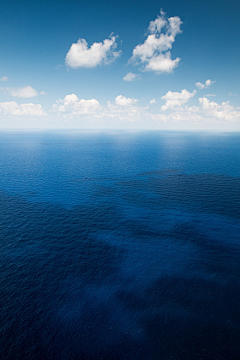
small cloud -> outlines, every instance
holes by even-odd
[[[215,94],[207,94],[204,96],[209,97],[215,97],[217,95]]]
[[[4,77],[0,78],[0,81],[6,81],[10,78],[7,76],[2,76]]]
[[[66,65],[72,68],[78,68],[82,67],[89,68],[93,68],[101,64],[107,64],[113,62],[116,58],[120,56],[121,51],[113,51],[117,48],[116,37],[110,34],[110,38],[98,43],[93,43],[90,48],[85,39],[80,38],[77,42],[72,44],[66,56],[65,61]]]
[[[143,65],[143,71],[154,71],[157,73],[169,73],[173,71],[178,65],[180,58],[178,57],[174,60],[171,59],[171,53],[172,45],[175,41],[176,35],[181,33],[180,27],[182,23],[181,19],[177,16],[168,18],[166,18],[164,13],[161,10],[161,15],[154,20],[149,23],[148,31],[150,33],[144,43],[136,46],[133,51],[132,56],[129,61],[129,63],[139,64]]]
[[[155,98],[154,98],[148,102],[150,103],[148,104],[155,104],[156,102]]]
[[[184,89],[180,92],[176,92],[168,91],[166,95],[165,95],[160,98],[166,100],[166,102],[161,108],[161,110],[167,110],[172,109],[176,107],[179,107],[183,105],[188,102],[190,98],[194,96],[196,94],[196,90],[195,90],[191,93],[189,92],[185,89]]]
[[[123,79],[125,81],[129,81],[140,80],[141,78],[141,76],[137,74],[135,74],[131,72],[130,72],[124,76]]]
[[[53,107],[54,110],[58,112],[65,113],[71,113],[75,115],[86,114],[91,114],[96,112],[100,107],[100,103],[95,99],[86,100],[84,99],[80,99],[74,94],[69,94],[71,95],[66,95],[64,99],[59,99],[55,105]]]
[[[206,80],[204,84],[200,82],[196,82],[195,85],[196,87],[202,90],[207,88],[211,85],[217,81],[213,81],[209,79],[207,80]]]
[[[30,86],[29,85],[27,86],[15,88],[6,87],[4,88],[0,88],[4,93],[6,93],[10,94],[10,95],[15,97],[30,98],[34,97],[38,95],[37,91]]]
[[[234,93],[236,94],[232,94],[230,91],[229,94],[231,96],[236,96],[238,94]]]
[[[44,96],[47,95],[45,91],[40,91],[40,94]]]
[[[139,101],[137,99],[131,98],[126,98],[126,97],[122,95],[118,95],[115,99],[115,103],[118,105],[123,106],[130,106],[135,104]]]

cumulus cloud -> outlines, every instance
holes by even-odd
[[[226,120],[235,120],[240,119],[240,112],[236,110],[233,106],[229,104],[229,101],[219,104],[215,102],[211,102],[205,97],[201,97],[203,98],[199,98],[199,103],[201,112],[206,116],[217,119]]]
[[[128,127],[128,126],[148,128],[162,126],[166,128],[174,128],[174,123],[184,122],[185,123],[202,123],[196,126],[205,128],[209,123],[222,125],[226,127],[229,122],[239,124],[240,126],[240,109],[233,106],[228,102],[218,103],[211,101],[205,97],[198,98],[198,105],[188,106],[187,101],[195,95],[197,90],[190,92],[185,89],[180,92],[168,92],[162,97],[166,100],[167,106],[167,113],[164,108],[157,113],[149,110],[149,106],[145,106],[141,105],[139,100],[134,98],[128,98],[123,95],[116,96],[113,102],[108,101],[105,105],[100,104],[96,99],[87,100],[78,98],[76,94],[70,94],[61,99],[53,106],[53,110],[58,113],[58,118],[70,121],[83,121],[84,126],[97,126],[97,124],[106,128],[112,127]],[[154,104],[153,98],[150,103]],[[171,101],[175,103],[169,104]]]
[[[207,80],[206,80],[204,84],[200,82],[196,82],[195,85],[196,87],[202,90],[207,88],[212,85],[212,84],[216,82],[217,81],[213,81],[209,79]]]
[[[175,122],[185,121],[194,122],[200,122],[204,123],[215,122],[240,122],[240,113],[239,109],[235,108],[227,102],[223,102],[220,104],[213,102],[209,101],[206,97],[198,98],[199,106],[189,106],[173,108],[171,112],[168,113],[165,118],[166,121]]]
[[[3,115],[26,115],[43,116],[47,114],[43,111],[41,104],[26,103],[28,104],[17,104],[16,102],[12,101],[10,102],[1,102],[0,105],[0,114]]]
[[[125,81],[129,81],[140,80],[141,78],[141,76],[137,74],[130,72],[124,76],[123,79]]]
[[[98,110],[100,109],[100,103],[95,99],[86,100],[84,99],[80,99],[74,94],[70,94],[72,95],[66,95],[64,99],[63,100],[59,99],[53,108],[56,111],[62,113],[70,113],[75,115],[84,114],[89,114],[94,113]]]
[[[126,98],[126,97],[122,95],[118,95],[115,99],[115,103],[118,105],[123,106],[130,106],[135,104],[139,101],[137,99],[131,98]]]
[[[110,34],[110,38],[98,43],[96,42],[91,45],[91,47],[88,47],[88,44],[85,39],[80,38],[77,42],[72,44],[66,56],[65,61],[66,65],[72,68],[78,68],[82,67],[89,68],[93,68],[101,64],[107,64],[114,61],[120,55],[121,51],[115,51],[116,47],[117,49],[116,37]]]
[[[4,77],[0,78],[0,81],[7,81],[9,79],[8,76],[2,76]]]
[[[139,64],[143,65],[143,70],[148,71],[154,71],[158,73],[169,73],[173,71],[175,67],[177,67],[180,60],[178,56],[175,60],[171,59],[171,51],[172,45],[175,40],[176,35],[181,33],[180,27],[182,23],[181,19],[177,16],[168,18],[166,19],[165,15],[162,11],[160,16],[154,20],[149,23],[148,31],[150,33],[144,43],[136,46],[133,51],[132,56],[129,61],[129,63]]]
[[[150,103],[148,104],[155,104],[156,102],[155,98],[154,98],[148,102]]]
[[[15,87],[10,87],[0,88],[4,93],[9,94],[12,96],[17,97],[27,98],[31,98],[36,96],[38,95],[37,91],[30,86],[28,84],[28,86],[13,88]]]
[[[166,102],[161,108],[161,110],[165,111],[170,109],[174,109],[175,107],[179,107],[183,105],[188,102],[190,98],[191,98],[196,94],[196,90],[195,90],[191,93],[189,92],[185,89],[184,89],[180,92],[176,92],[168,91],[166,95],[165,95],[160,98],[166,100]]]

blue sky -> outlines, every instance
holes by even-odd
[[[58,1],[22,1],[2,0],[0,16],[0,129],[13,128],[25,129],[30,128],[42,129],[46,128],[135,129],[209,130],[224,131],[240,131],[240,27],[239,23],[240,5],[238,1],[204,1],[199,2],[170,0],[166,1]]]

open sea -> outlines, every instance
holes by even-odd
[[[55,132],[0,132],[0,360],[131,360],[240,360],[240,134],[225,134],[119,131],[106,133],[96,132],[59,131]]]

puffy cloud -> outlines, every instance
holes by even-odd
[[[156,102],[155,98],[154,98],[148,102],[150,103],[148,104],[155,104]]]
[[[44,91],[40,91],[40,94],[44,96],[46,95],[46,92]]]
[[[230,121],[233,122],[240,121],[240,111],[236,108],[229,104],[229,102],[224,102],[221,104],[214,102],[210,102],[206,97],[198,98],[199,106],[195,106],[188,107],[190,106],[175,108],[166,116],[166,121],[175,122],[185,121],[194,122],[200,122],[204,123],[215,122],[224,122],[226,123]]]
[[[88,44],[85,39],[80,38],[77,42],[72,44],[66,56],[65,61],[66,65],[72,68],[78,68],[82,67],[89,68],[93,68],[101,64],[107,64],[115,60],[120,55],[121,51],[113,51],[117,48],[116,37],[111,35],[109,39],[106,39],[102,42],[97,43],[97,42],[93,43],[89,49]]]
[[[23,104],[18,105],[16,102],[12,101],[10,102],[4,102],[0,103],[0,114],[3,115],[27,115],[42,116],[47,114],[43,111],[41,104],[35,104],[31,103]]]
[[[219,106],[219,104],[215,102],[211,102],[205,97],[201,98],[199,98],[200,109],[201,113],[205,116],[217,119],[228,120],[235,120],[240,119],[240,112],[236,110],[233,106],[229,104],[229,101],[225,102],[223,102]]]
[[[126,97],[122,95],[118,95],[115,99],[115,103],[118,105],[123,106],[130,106],[135,104],[139,101],[137,99],[131,98],[126,98]]]
[[[9,78],[6,76],[2,76],[4,77],[0,78],[0,81],[7,81]]]
[[[27,86],[15,88],[8,87],[2,88],[0,88],[4,93],[6,93],[10,94],[10,95],[15,97],[30,98],[34,97],[38,95],[37,91],[30,86],[29,85]]]
[[[204,84],[200,82],[196,82],[195,85],[197,87],[202,90],[207,88],[211,85],[217,81],[213,81],[209,79],[207,80],[206,80]]]
[[[84,114],[89,114],[94,113],[98,110],[100,109],[100,104],[96,99],[92,99],[88,100],[82,99],[79,100],[77,96],[74,94],[70,94],[72,95],[66,95],[64,99],[63,100],[59,99],[53,108],[56,111],[62,113],[70,113],[75,115]]]
[[[137,74],[135,74],[131,72],[130,72],[124,76],[123,79],[125,81],[129,81],[140,80],[141,78],[141,76]]]
[[[175,108],[175,107],[179,107],[183,105],[188,102],[189,99],[193,97],[196,93],[196,90],[195,90],[191,93],[189,92],[185,89],[184,89],[180,92],[176,92],[168,91],[166,95],[165,95],[160,98],[166,100],[166,102],[161,108],[163,111]]]
[[[175,67],[177,67],[180,60],[178,57],[174,60],[171,59],[171,54],[169,50],[172,48],[172,45],[175,40],[176,35],[181,33],[180,27],[182,23],[181,19],[177,16],[166,19],[164,14],[162,11],[160,16],[155,20],[150,22],[148,29],[150,33],[144,43],[136,46],[133,51],[131,59],[129,61],[130,63],[139,64],[143,64],[143,70],[148,71],[154,71],[158,73],[164,72],[168,73],[172,72]]]

